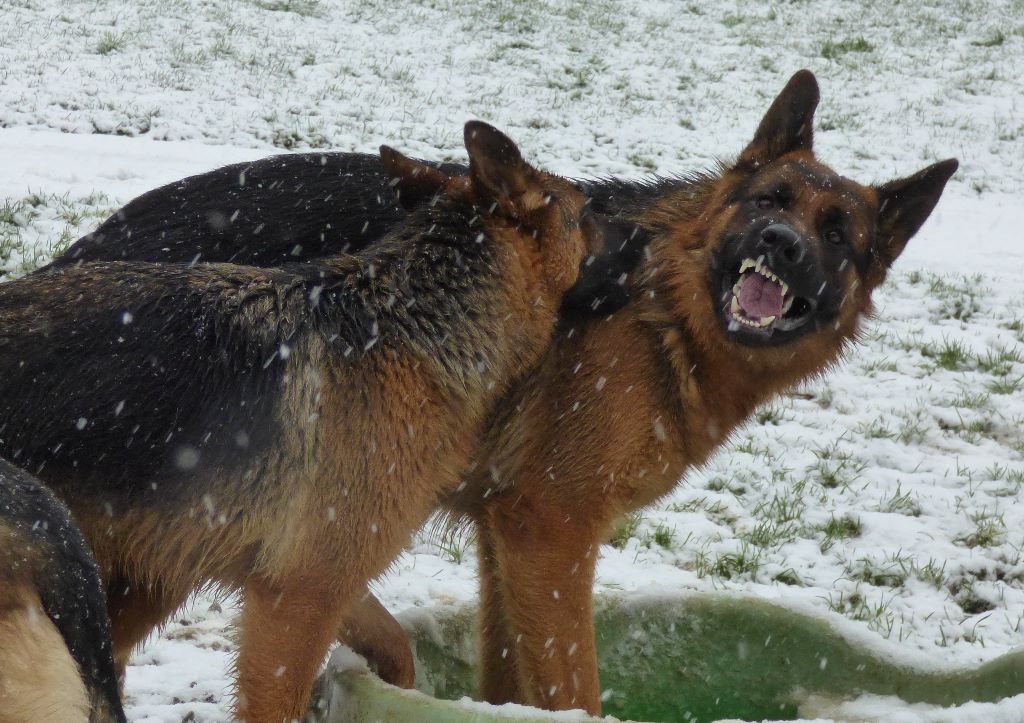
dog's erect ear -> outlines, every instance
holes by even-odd
[[[379,150],[382,165],[386,174],[391,178],[391,185],[400,204],[407,210],[412,210],[440,193],[451,178],[435,167],[423,162],[408,157],[386,145],[382,145]]]
[[[635,223],[594,213],[586,213],[581,220],[581,227],[591,252],[581,263],[578,280],[562,298],[562,314],[602,315],[611,313],[623,307],[630,300],[626,285],[629,274],[634,271],[643,257],[645,248],[650,239],[649,233]]]
[[[530,213],[547,203],[538,182],[538,172],[524,160],[518,148],[512,140],[492,126],[480,121],[468,121],[464,129],[465,144],[470,160],[470,179],[476,191],[486,198],[497,203],[504,212],[518,216]]]
[[[938,201],[948,180],[958,168],[958,160],[949,159],[932,165],[909,177],[889,182],[876,188],[879,201],[879,211],[876,226],[876,260],[881,265],[883,273],[896,259],[904,249],[909,240],[928,218]]]
[[[794,74],[772,104],[762,119],[751,142],[740,155],[738,165],[756,167],[770,162],[784,154],[796,150],[813,150],[813,117],[820,98],[819,88],[814,75],[808,70],[801,70]]]

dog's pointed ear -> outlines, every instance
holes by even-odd
[[[876,225],[876,240],[875,244],[876,260],[884,274],[904,249],[909,239],[913,237],[930,215],[938,201],[948,181],[959,166],[957,159],[949,159],[934,164],[909,177],[889,182],[875,188],[879,201],[879,210]]]
[[[524,160],[516,144],[507,136],[489,124],[479,121],[468,121],[464,129],[464,141],[470,160],[470,179],[477,192],[487,199],[497,203],[500,209],[515,216],[526,215],[545,204],[544,195],[540,189],[538,172]]]
[[[412,210],[440,193],[452,178],[435,167],[424,162],[409,158],[398,151],[386,145],[381,145],[379,150],[382,165],[385,172],[391,179],[390,183],[400,204],[407,210]]]
[[[815,77],[811,71],[804,69],[794,74],[776,98],[762,119],[751,142],[740,155],[738,165],[756,167],[770,162],[790,151],[799,150],[813,150],[813,117],[820,99],[819,88]]]

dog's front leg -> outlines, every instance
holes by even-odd
[[[344,596],[324,584],[321,578],[332,578],[332,571],[324,570],[321,575],[310,575],[273,582],[258,577],[246,583],[240,623],[240,640],[237,664],[237,688],[236,717],[251,723],[276,723],[303,719],[308,705],[314,679],[325,656],[339,629],[351,596]]]
[[[476,520],[479,567],[480,605],[479,618],[480,694],[484,701],[497,705],[509,702],[524,703],[528,702],[520,686],[515,638],[507,617],[502,586],[502,575],[496,551],[496,537],[488,518],[482,515]]]
[[[527,495],[497,502],[487,511],[494,537],[494,554],[501,577],[502,601],[515,646],[520,685],[528,703],[552,710],[583,709],[592,714],[600,714],[600,696],[592,615],[592,585],[601,527],[580,505],[562,504],[541,494],[534,499]]]

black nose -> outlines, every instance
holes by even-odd
[[[766,251],[770,263],[775,266],[795,265],[803,260],[807,251],[807,243],[804,238],[788,225],[781,223],[773,223],[763,230],[757,246]]]

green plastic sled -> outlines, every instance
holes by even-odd
[[[874,640],[837,615],[798,612],[754,597],[716,593],[653,597],[607,596],[596,601],[595,621],[605,714],[615,718],[645,721],[791,720],[799,717],[799,706],[810,696],[838,703],[864,693],[896,696],[907,702],[952,706],[972,701],[993,702],[1024,692],[1024,650],[1011,652],[976,668],[955,668],[883,640]],[[411,611],[401,616],[413,647],[417,665],[417,691],[403,691],[387,685],[364,670],[329,667],[321,681],[312,719],[331,723],[383,721],[445,722],[599,720],[583,715],[552,714],[521,706],[496,707],[456,700],[475,694],[473,609],[445,608],[432,611]]]

